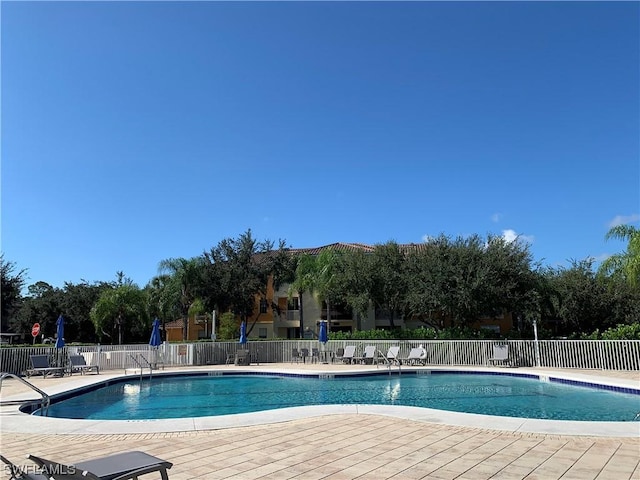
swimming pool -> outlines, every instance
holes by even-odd
[[[143,380],[128,378],[99,385],[87,392],[57,401],[49,407],[48,417],[100,420],[130,419],[134,420],[216,416],[264,411],[298,406],[355,404],[407,406],[486,415],[558,420],[630,422],[636,420],[640,409],[640,395],[630,389],[627,393],[591,388],[552,381],[542,381],[535,375],[461,373],[444,371],[432,372],[426,371],[391,376],[386,374],[349,376],[319,375],[201,375],[160,376]]]

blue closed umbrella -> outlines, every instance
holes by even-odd
[[[327,363],[326,345],[328,341],[327,322],[322,320],[320,323],[320,328],[319,332],[318,339],[321,344],[322,355],[323,359],[323,363]]]
[[[160,346],[162,343],[160,332],[160,322],[157,318],[153,320],[152,328],[152,332],[150,340],[149,345],[156,347]]]
[[[240,338],[239,343],[243,345],[247,343],[246,328],[246,324],[244,321],[241,323],[240,330]]]
[[[64,337],[64,319],[61,313],[56,322],[57,329],[56,333],[57,337],[56,339],[55,348],[62,348],[65,346]]]
[[[322,321],[320,324],[320,328],[318,338],[320,343],[326,344],[328,342],[327,323],[326,321]]]

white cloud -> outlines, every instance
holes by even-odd
[[[605,253],[595,256],[590,257],[596,262],[601,262],[605,260],[611,256],[611,254]]]
[[[497,223],[502,219],[503,215],[500,213],[494,213],[491,217],[492,222]]]
[[[503,230],[502,235],[503,238],[506,242],[510,243],[516,240],[518,236],[516,232],[513,230],[509,229],[507,230]]]
[[[427,234],[426,234],[422,236],[422,241],[426,243],[432,240],[433,238],[433,237]]]
[[[614,219],[609,222],[609,229],[617,226],[636,222],[640,220],[640,214],[630,214],[632,215],[625,216],[621,215],[617,215]]]
[[[510,243],[519,240],[531,244],[534,242],[534,237],[525,235],[518,234],[518,233],[511,229],[507,229],[502,231],[502,237],[506,242]]]

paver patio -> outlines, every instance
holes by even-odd
[[[71,464],[78,461],[127,450],[141,450],[172,462],[175,466],[169,471],[171,480],[212,479],[345,479],[567,479],[640,480],[640,422],[638,438],[588,437],[509,432],[422,422],[377,415],[341,414],[299,419],[281,423],[205,431],[127,434],[70,434],[60,435],[5,432],[0,415],[0,448],[3,455],[22,465],[29,465],[24,456],[30,453]],[[6,381],[1,395],[22,391],[22,386]],[[33,380],[41,388],[69,380],[63,379]],[[631,379],[638,372],[622,372],[619,376]],[[10,478],[5,470],[0,478]],[[157,478],[151,475],[142,478]]]

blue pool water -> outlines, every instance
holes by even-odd
[[[151,419],[211,416],[244,413],[298,406],[336,404],[369,404],[415,406],[460,412],[516,417],[564,420],[593,421],[634,421],[640,410],[640,395],[548,382],[512,376],[468,374],[439,374],[425,375],[405,374],[400,376],[381,375],[357,377],[314,378],[255,375],[229,376],[177,376],[119,382],[52,404],[49,409],[49,416],[81,419]]]

